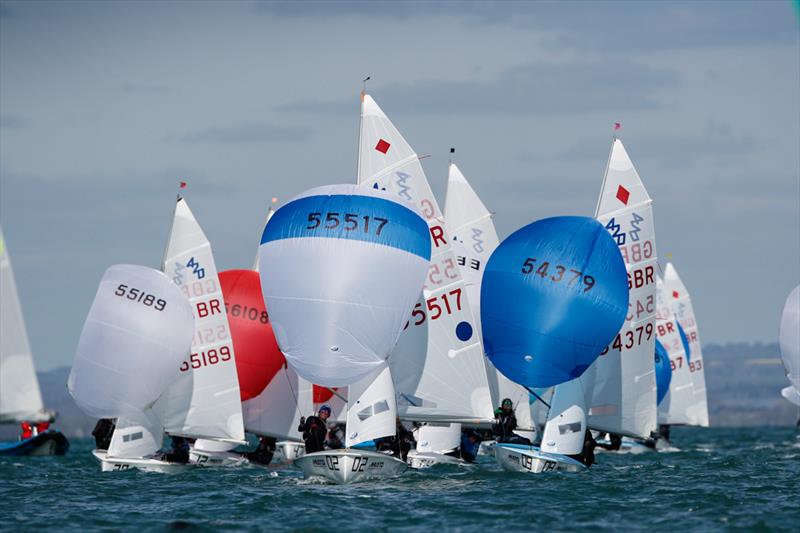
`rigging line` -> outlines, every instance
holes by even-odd
[[[526,386],[522,386],[538,400],[543,403],[543,404],[549,408],[552,406],[548,403],[540,396],[530,388]]]
[[[292,385],[292,382],[288,373],[288,364],[284,364],[283,371],[284,369],[285,376],[291,392],[295,402],[295,410],[302,418],[303,414],[300,410],[298,395],[296,394]]]

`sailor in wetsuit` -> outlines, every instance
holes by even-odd
[[[101,418],[97,422],[92,432],[92,436],[94,436],[96,443],[96,448],[99,450],[108,450],[113,434],[115,427],[115,423],[113,419]]]
[[[328,405],[323,405],[318,411],[317,416],[301,417],[298,429],[302,434],[305,445],[305,451],[307,454],[324,450],[328,432],[327,421],[332,411]]]
[[[460,448],[460,458],[470,463],[475,461],[480,447],[481,439],[480,435],[473,429],[466,428],[462,430]]]
[[[495,410],[495,421],[492,426],[492,431],[496,441],[499,443],[531,444],[531,441],[512,432],[518,427],[514,411],[512,402],[510,398],[504,398],[501,403],[501,407]]]
[[[276,439],[271,437],[260,437],[258,446],[255,451],[245,453],[244,455],[250,462],[267,465],[272,461],[276,446]]]
[[[394,435],[378,438],[374,440],[377,451],[382,452],[391,451],[393,455],[405,461],[414,441],[413,433],[405,428],[398,416],[396,419],[396,434]]]
[[[189,462],[189,454],[190,442],[188,438],[177,436],[171,436],[172,446],[170,450],[160,455],[160,459],[172,463],[178,463],[185,464]]]
[[[590,430],[587,428],[585,432],[583,448],[580,454],[567,455],[570,457],[582,463],[588,467],[591,467],[595,462],[595,457],[594,450],[598,445],[592,435]]]

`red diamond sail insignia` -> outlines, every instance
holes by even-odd
[[[391,145],[386,141],[384,139],[380,139],[375,147],[376,150],[385,154],[386,154]]]
[[[625,188],[621,185],[619,185],[616,195],[616,198],[624,204],[627,205],[629,200],[630,192]]]
[[[679,293],[677,291],[673,291],[672,295],[674,296],[672,297],[676,299],[679,298]]]

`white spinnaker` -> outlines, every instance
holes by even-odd
[[[698,328],[689,293],[679,276],[674,266],[668,262],[664,270],[664,280],[665,296],[676,317],[678,322],[682,327],[689,343],[690,353],[687,357],[693,386],[694,398],[688,413],[690,425],[708,427],[709,421],[706,387],[704,373],[704,364]]]
[[[377,371],[348,386],[348,401],[345,444],[348,448],[357,444],[371,440],[396,434],[396,427],[397,409],[394,386],[388,364],[384,363]]]
[[[43,404],[21,307],[18,296],[10,259],[0,227],[0,422],[39,421],[49,418],[43,413]]]
[[[285,440],[302,441],[302,436],[298,429],[300,418],[308,415],[313,411],[312,396],[312,384],[302,378],[286,364],[273,378],[264,390],[256,397],[243,402],[244,421],[246,430],[256,435],[273,437],[277,439]]]
[[[87,415],[97,418],[114,418],[138,414],[150,407],[178,376],[178,368],[190,349],[194,326],[191,307],[184,295],[162,272],[147,267],[135,265],[114,265],[105,272],[85,322],[79,341],[74,362],[68,381],[68,389],[78,405]]]
[[[448,171],[448,179],[444,215],[451,237],[452,250],[456,255],[461,275],[464,280],[471,308],[476,311],[474,315],[478,338],[481,339],[480,308],[480,290],[485,264],[500,242],[490,213],[455,163],[450,163]],[[484,357],[489,387],[493,405],[497,407],[504,398],[510,398],[514,404],[519,430],[535,430],[527,392],[524,388],[508,379],[494,367],[488,358]]]
[[[800,284],[787,297],[781,319],[779,339],[782,358],[785,370],[793,390],[783,390],[782,395],[791,402],[800,406]]]
[[[656,428],[657,415],[654,362],[655,328],[655,268],[657,259],[653,219],[652,202],[621,141],[614,139],[596,212],[596,218],[603,224],[618,244],[628,270],[630,293],[629,313],[619,334],[592,366],[584,380],[585,385],[593,380],[593,392],[589,405],[588,426],[598,430],[645,438]]]
[[[476,321],[470,306],[465,284],[460,273],[441,214],[417,155],[388,118],[369,95],[363,94],[362,99],[358,165],[358,184],[385,190],[417,205],[430,229],[432,240],[432,254],[425,287],[409,321],[389,359],[398,399],[398,410],[402,419],[420,421],[483,422],[493,419],[489,385]]]
[[[172,226],[162,269],[181,290],[190,303],[195,316],[195,333],[192,343],[191,355],[179,366],[178,376],[159,400],[154,409],[160,416],[168,434],[241,442],[245,441],[240,394],[234,351],[221,288],[210,244],[184,199],[179,198],[176,204]]]
[[[694,392],[689,365],[684,349],[683,343],[678,329],[677,320],[670,306],[664,287],[663,280],[657,275],[657,299],[656,324],[657,338],[666,350],[670,360],[672,371],[669,389],[666,395],[658,406],[658,423],[669,425],[686,425],[692,422],[690,412],[694,403]]]
[[[134,413],[118,418],[107,453],[107,457],[124,458],[147,458],[152,456],[162,447],[164,429],[158,416],[149,409],[139,413]]]

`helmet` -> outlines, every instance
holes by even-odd
[[[324,411],[328,413],[330,416],[331,412],[331,408],[326,404],[327,405],[323,405],[319,408],[318,413],[322,413]]]
[[[510,398],[506,398],[502,400],[501,406],[504,407],[508,406],[509,407],[513,407],[513,403],[511,399]]]

